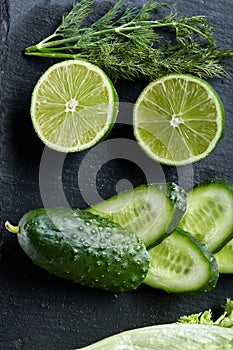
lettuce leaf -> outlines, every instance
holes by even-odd
[[[226,304],[221,306],[224,310],[224,312],[217,320],[213,320],[212,310],[206,310],[206,311],[194,314],[181,316],[179,320],[178,319],[178,323],[187,324],[197,324],[214,325],[222,327],[233,328],[233,301],[229,298],[226,299]]]

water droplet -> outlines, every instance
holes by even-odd
[[[82,231],[83,231],[83,226],[79,226],[79,230]]]
[[[96,234],[97,232],[97,230],[96,229],[92,229],[91,232],[92,234]]]
[[[137,265],[141,265],[141,261],[138,259],[134,259],[134,261]]]
[[[74,239],[76,239],[78,237],[77,234],[73,234],[72,237]]]

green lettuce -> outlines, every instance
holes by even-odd
[[[189,324],[197,324],[210,325],[214,325],[222,327],[233,328],[233,301],[229,298],[226,299],[226,304],[221,306],[224,310],[223,314],[217,319],[213,320],[212,310],[210,309],[203,312],[198,313],[180,317],[178,323]]]

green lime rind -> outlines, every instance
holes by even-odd
[[[33,126],[38,136],[45,145],[50,148],[60,152],[78,152],[83,151],[92,147],[106,138],[109,134],[113,127],[117,117],[119,105],[118,94],[111,80],[102,69],[86,61],[78,60],[67,60],[52,65],[39,79],[36,84],[32,93],[30,112]],[[66,69],[67,74],[57,80],[57,84],[53,84],[53,78],[51,78],[54,73],[59,71],[59,69]],[[76,105],[74,113],[69,110],[66,113],[66,104],[74,99]],[[85,69],[87,72],[82,71],[83,79],[79,81],[78,70],[77,70],[75,78],[71,71],[75,67],[80,70]],[[106,119],[103,126],[101,120],[100,125],[97,116],[102,114],[101,107],[106,115]],[[80,123],[82,117],[82,124],[85,130],[84,134],[80,136],[77,131]],[[90,110],[89,119],[85,121],[85,114],[80,117],[82,110]],[[103,101],[98,101],[99,92],[104,86]],[[49,140],[51,137],[50,128],[56,137],[57,142]],[[89,99],[85,105],[85,95],[87,89],[89,94]],[[72,139],[72,134],[75,140],[70,146],[67,140]],[[95,87],[95,77],[100,87]],[[84,102],[84,105],[79,105],[79,98]],[[45,102],[48,94],[49,103]],[[42,90],[48,88],[47,94]],[[79,110],[76,114],[76,108]],[[64,145],[65,141],[68,145]],[[44,126],[46,123],[47,129]],[[76,94],[80,97],[77,98]]]
[[[149,326],[126,331],[119,333],[87,346],[75,350],[143,350],[147,349],[156,350],[226,350],[233,350],[233,329],[210,325],[192,324],[176,324],[168,324]]]
[[[170,74],[150,83],[142,92],[137,99],[133,112],[133,117],[134,135],[139,145],[149,157],[162,164],[173,166],[181,166],[194,163],[200,161],[213,152],[219,142],[224,136],[224,106],[219,96],[212,86],[202,79],[188,74]],[[185,94],[185,89],[180,82],[179,93],[172,89],[168,99],[164,91],[159,95],[153,96],[153,90],[160,84],[162,87],[168,80],[196,83],[207,95],[202,103],[206,103],[207,97],[211,100],[207,107],[212,108],[208,114],[203,114],[204,107],[201,105],[198,97],[191,91],[190,96],[193,93],[193,98],[189,98],[189,102],[197,99],[198,111],[192,121],[199,131],[192,130],[193,126],[188,124],[191,121],[185,113],[189,113],[183,108],[185,97],[188,101],[188,94]],[[215,130],[210,130],[211,123],[207,124],[208,116],[212,119],[212,113],[216,114],[215,123]],[[183,120],[174,127],[174,121]],[[152,115],[156,116],[151,124]],[[162,108],[156,104],[165,104]],[[210,140],[205,137],[207,136],[212,138]],[[211,135],[214,135],[213,139]]]
[[[233,183],[230,181],[222,179],[208,179],[199,183],[187,192],[187,209],[179,225],[180,228],[188,231],[197,239],[208,246],[211,252],[216,253],[222,249],[233,237],[233,218],[232,214],[233,200]]]
[[[163,290],[169,293],[191,296],[205,293],[211,290],[216,286],[219,275],[218,265],[214,256],[205,245],[198,241],[189,233],[179,229],[176,229],[158,245],[148,251],[150,260],[149,270],[145,279],[144,283],[154,288]]]

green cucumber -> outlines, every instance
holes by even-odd
[[[97,204],[87,209],[87,211],[101,216],[107,218],[132,231],[143,241],[147,248],[149,248],[162,241],[167,235],[173,231],[178,224],[185,211],[186,205],[186,194],[184,190],[178,186],[172,183],[165,184],[161,183],[156,183],[149,185],[141,185],[131,190],[123,192]]]
[[[149,257],[150,259],[149,270],[145,279],[144,283],[152,287],[164,290],[168,292],[179,293],[185,295],[191,295],[200,294],[208,291],[215,287],[219,275],[218,266],[214,257],[207,247],[190,235],[190,234],[179,229],[176,229],[158,245],[149,250]]]
[[[229,328],[225,328],[211,325],[189,324],[165,324],[161,325],[149,326],[126,331],[114,335],[90,345],[76,350],[144,350],[148,349],[153,350],[233,350],[233,330]]]
[[[219,268],[219,272],[222,273],[226,274],[233,273],[233,240],[231,240],[218,252],[215,255],[216,260]]]
[[[229,241],[233,238],[233,217],[232,213],[233,203],[233,185],[231,182],[219,179],[210,179],[200,183],[187,193],[187,210],[179,225],[180,228],[189,232],[197,239],[208,246],[209,250],[214,253],[218,251]]]
[[[145,246],[138,238],[135,234],[108,220],[84,211],[61,208],[51,208],[47,209],[41,208],[26,213],[21,219],[18,226],[13,226],[8,222],[6,222],[6,227],[9,231],[17,233],[19,243],[25,252],[35,264],[46,270],[50,273],[70,280],[74,282],[102,289],[114,291],[125,291],[137,288],[143,281],[147,273],[149,264],[148,253]]]

